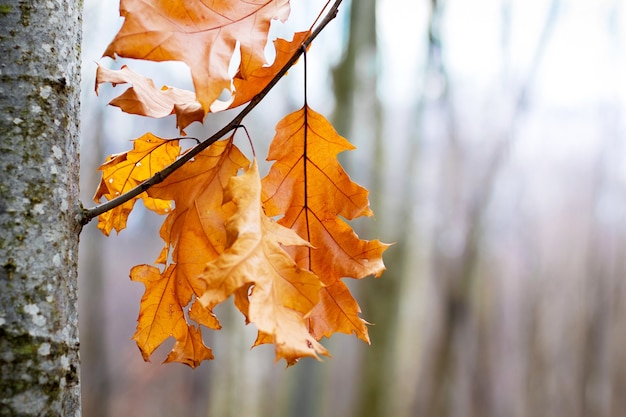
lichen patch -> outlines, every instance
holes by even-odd
[[[35,304],[26,304],[24,307],[24,312],[25,312],[31,316],[31,319],[34,324],[40,327],[43,327],[46,323],[46,319],[42,314],[41,316],[39,307]]]
[[[38,354],[42,356],[48,356],[50,353],[51,346],[49,343],[45,342],[41,344],[38,350]]]

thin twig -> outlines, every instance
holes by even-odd
[[[241,124],[243,125],[236,126],[233,135],[236,134],[237,129],[242,128],[245,132],[247,136],[248,140],[251,150],[254,159],[255,158],[256,160],[256,154],[252,139],[245,125]]]
[[[313,29],[317,23],[318,21],[322,16],[324,12],[328,6],[331,2],[331,0],[328,0],[322,9],[321,9],[319,14],[311,25],[309,31]]]
[[[147,190],[154,185],[159,184],[175,171],[208,147],[241,124],[243,120],[263,99],[269,92],[297,61],[302,53],[303,48],[298,48],[292,57],[281,69],[261,92],[254,97],[243,110],[221,129],[210,137],[197,145],[171,164],[134,188],[116,198],[89,209],[82,209],[80,217],[80,223],[84,225],[88,223],[94,218],[136,197]],[[329,10],[325,17],[302,44],[306,48],[336,16],[342,0],[335,0],[334,4]]]

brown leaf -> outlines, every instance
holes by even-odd
[[[227,191],[237,207],[235,214],[228,220],[226,228],[230,244],[221,256],[208,264],[200,279],[206,282],[205,292],[200,298],[201,303],[211,309],[238,291],[249,288],[250,293],[243,309],[248,321],[255,324],[260,331],[256,344],[271,343],[275,345],[277,360],[284,358],[288,364],[293,364],[302,356],[316,357],[320,354],[328,355],[327,351],[309,334],[304,318],[319,300],[319,291],[322,285],[318,277],[306,270],[299,268],[281,246],[310,246],[293,231],[274,222],[264,214],[260,201],[261,186],[256,161],[252,167],[242,175],[231,179]]]

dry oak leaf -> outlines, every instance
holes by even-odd
[[[155,87],[153,80],[136,73],[125,65],[119,70],[114,70],[98,65],[96,76],[96,94],[100,84],[109,82],[113,85],[128,83],[133,85],[108,104],[119,107],[123,112],[156,118],[161,118],[174,114],[176,115],[177,126],[183,134],[186,127],[195,121],[202,122],[205,114],[201,104],[197,100],[194,92],[173,87],[164,86],[159,89]],[[274,43],[276,56],[272,65],[259,68],[247,77],[243,78],[241,72],[237,73],[233,80],[234,92],[230,101],[215,101],[211,107],[211,111],[215,112],[236,107],[248,102],[262,91],[298,50],[311,31],[296,32],[292,40],[276,39]]]
[[[180,153],[180,148],[178,140],[168,140],[160,138],[150,133],[147,133],[133,141],[133,149],[126,152],[109,156],[105,162],[99,168],[102,173],[101,181],[94,197],[94,201],[98,203],[103,197],[107,200],[111,200],[130,190],[149,178],[176,160]],[[171,210],[171,205],[169,201],[151,197],[144,193],[103,214],[98,217],[98,227],[107,237],[114,228],[118,232],[126,227],[127,219],[137,199],[142,198],[146,207],[160,214],[165,214]]]
[[[370,340],[367,328],[368,323],[359,317],[361,310],[357,302],[346,285],[342,280],[338,280],[333,284],[322,289],[320,296],[320,301],[314,308],[309,317],[310,333],[319,340],[323,337],[329,337],[336,332],[340,332],[349,334],[353,333],[360,339],[369,344]]]
[[[175,207],[168,215],[159,231],[165,246],[156,262],[164,264],[171,263],[173,266],[172,275],[178,284],[189,289],[181,299],[181,305],[186,306],[192,299],[192,294],[201,295],[204,289],[204,282],[197,282],[197,276],[203,272],[206,263],[214,259],[223,252],[227,244],[227,238],[224,223],[235,211],[234,204],[223,204],[224,189],[230,180],[239,170],[249,166],[249,162],[234,144],[231,138],[226,140],[215,142],[160,183],[150,188],[148,194],[155,198],[174,201]],[[220,327],[215,316],[194,301],[189,312],[189,318],[207,327],[216,329]]]
[[[96,75],[96,93],[98,93],[99,85],[103,83],[110,83],[114,86],[127,83],[132,85],[119,96],[114,99],[108,104],[119,107],[123,112],[156,118],[162,118],[174,114],[176,115],[177,128],[183,133],[185,128],[195,121],[202,122],[205,114],[201,104],[196,99],[195,93],[191,91],[165,86],[159,89],[155,87],[153,80],[138,74],[125,65],[119,70],[109,69],[98,64]]]
[[[286,20],[290,11],[289,0],[214,0],[209,2],[197,0],[120,0],[120,13],[125,19],[121,29],[106,50],[104,56],[113,57],[118,56],[156,61],[182,61],[189,66],[198,100],[207,114],[211,105],[224,90],[232,91],[228,68],[238,42],[241,54],[239,70],[244,78],[265,64],[264,52],[271,20]]]
[[[266,87],[269,83],[287,63],[300,48],[305,40],[310,35],[311,31],[295,32],[291,42],[280,38],[274,39],[274,44],[276,55],[273,63],[269,66],[264,66],[255,70],[245,78],[240,71],[233,77],[234,93],[230,101],[226,102],[217,101],[211,106],[211,110],[215,112],[230,108],[234,108],[250,101]]]
[[[166,244],[157,262],[167,265],[162,273],[155,266],[139,265],[131,269],[131,280],[145,283],[146,289],[141,301],[137,329],[134,338],[146,361],[163,341],[172,335],[176,341],[174,348],[166,360],[181,362],[195,368],[203,360],[212,358],[211,351],[202,344],[201,330],[188,322],[184,314],[185,307],[189,306],[188,319],[213,329],[220,328],[219,322],[212,313],[193,299],[204,292],[204,282],[198,281],[197,277],[204,269],[207,262],[217,257],[226,247],[225,220],[235,212],[234,204],[223,204],[224,189],[230,177],[236,174],[239,169],[249,166],[249,161],[233,144],[231,139],[215,142],[161,182],[147,190],[151,197],[174,202],[175,207],[166,218],[159,233]]]
[[[235,212],[235,205],[224,203],[224,190],[232,176],[236,175],[238,171],[249,166],[249,161],[234,144],[232,138],[214,143],[165,179],[162,183],[155,185],[148,190],[148,194],[155,198],[174,201],[175,207],[169,214],[161,227],[160,235],[166,245],[157,262],[166,263],[171,256],[171,262],[176,264],[185,281],[191,281],[204,270],[206,263],[214,259],[222,253],[227,245],[227,238],[224,223]]]
[[[284,215],[278,222],[286,227],[294,230],[304,239],[310,242],[313,247],[293,247],[287,249],[300,267],[312,271],[326,284],[322,290],[321,300],[310,314],[309,320],[310,332],[317,339],[328,337],[335,332],[353,333],[369,344],[369,338],[365,321],[358,316],[360,309],[346,287],[341,281],[342,277],[361,278],[370,275],[379,276],[385,270],[381,255],[388,246],[376,240],[368,241],[359,239],[355,232],[339,216],[349,220],[362,216],[372,216],[368,200],[368,191],[351,180],[337,160],[337,153],[355,148],[347,140],[338,135],[330,123],[320,114],[306,106],[284,118],[276,126],[276,135],[270,147],[268,160],[275,160],[268,174],[263,180],[263,203],[268,216]]]
[[[288,365],[294,364],[299,358],[306,356],[318,358],[320,354],[328,356],[327,350],[309,334],[305,318],[319,299],[319,292],[322,286],[320,279],[309,271],[298,267],[281,246],[310,246],[294,232],[276,223],[264,214],[260,199],[261,185],[256,161],[243,175],[231,179],[227,189],[227,194],[237,206],[237,212],[225,223],[230,245],[219,258],[209,263],[199,279],[206,282],[205,292],[199,299],[201,303],[211,309],[237,292],[239,298],[236,303],[246,316],[247,320],[257,326],[259,334],[255,344],[274,343],[277,361],[284,357]]]
[[[132,268],[130,274],[131,280],[145,284],[146,290],[141,300],[137,329],[133,337],[141,351],[144,360],[148,361],[155,349],[169,337],[174,337],[176,341],[172,350],[167,357],[164,362],[181,362],[195,369],[203,360],[213,359],[212,350],[204,345],[199,328],[189,324],[185,318],[182,305],[186,305],[185,300],[191,291],[187,283],[178,282],[173,273],[175,269],[173,264],[162,273],[157,267],[146,265],[139,265]]]

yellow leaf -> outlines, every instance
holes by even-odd
[[[107,200],[111,200],[130,190],[146,180],[176,160],[180,152],[180,147],[177,140],[168,140],[160,138],[150,133],[147,133],[134,141],[132,150],[124,153],[109,156],[103,165],[98,169],[102,171],[102,179],[94,197],[95,202],[99,202],[103,197]],[[170,201],[149,197],[145,192],[137,197],[99,216],[98,228],[108,236],[113,228],[118,232],[125,228],[128,216],[132,210],[137,199],[142,198],[147,208],[161,214],[168,213],[171,209]]]
[[[146,290],[141,301],[141,306],[137,329],[133,337],[140,349],[144,360],[148,361],[150,356],[159,345],[169,337],[174,337],[176,341],[174,348],[167,357],[166,362],[177,361],[188,365],[194,369],[202,360],[213,359],[212,351],[203,344],[199,330],[186,321],[181,304],[187,304],[183,300],[190,297],[191,290],[188,285],[183,285],[174,278],[173,274],[176,268],[173,264],[161,274],[158,268],[146,265],[139,265],[132,268],[130,275],[132,280],[144,283]]]

